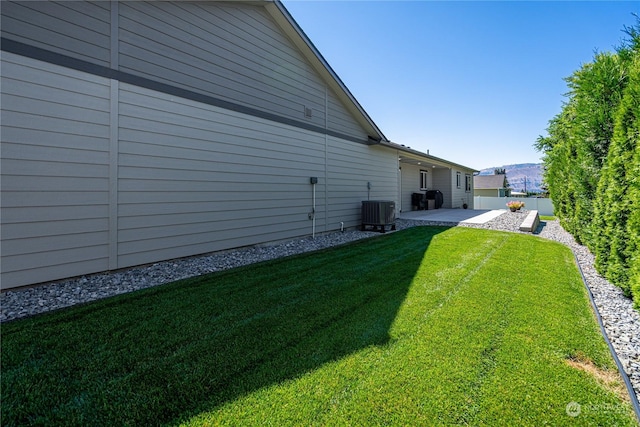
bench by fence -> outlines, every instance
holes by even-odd
[[[522,223],[519,228],[520,231],[530,232],[534,232],[537,228],[539,224],[540,220],[539,215],[537,210],[530,210],[525,219]]]

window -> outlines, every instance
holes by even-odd
[[[421,170],[420,173],[420,190],[427,190],[428,188],[428,175],[427,171],[423,170]]]
[[[457,188],[461,188],[461,174],[460,172],[456,172],[456,186]]]
[[[472,183],[472,179],[471,175],[467,174],[465,174],[465,191],[467,192],[471,192]]]

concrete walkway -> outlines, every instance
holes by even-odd
[[[495,210],[482,210],[448,209],[434,209],[436,210],[414,211],[403,212],[398,215],[399,219],[416,220],[443,222],[456,224],[460,223],[479,224],[483,224],[501,215],[508,211],[503,209]]]

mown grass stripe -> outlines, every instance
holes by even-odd
[[[615,414],[588,413],[579,421],[588,424],[634,425],[626,404],[598,381],[564,363],[567,355],[581,352],[600,369],[615,369],[591,316],[583,288],[566,248],[533,237],[474,229],[420,227],[341,247],[205,276],[3,325],[2,359],[2,419],[4,425],[155,425],[160,424],[209,425],[413,425],[465,423],[473,425],[561,425],[573,422],[563,409],[570,400],[620,408]]]

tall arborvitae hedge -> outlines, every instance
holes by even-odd
[[[567,184],[574,196],[571,211],[574,227],[573,233],[579,241],[591,247],[594,242],[594,230],[592,226],[594,213],[594,203],[601,170],[606,159],[614,128],[614,114],[621,100],[624,87],[626,83],[625,73],[618,55],[605,53],[596,55],[593,63],[587,64],[567,79],[575,105],[573,109],[574,113],[571,123],[571,136],[569,144],[575,152],[571,161]]]
[[[630,284],[631,292],[635,301],[636,307],[640,308],[640,205],[640,170],[640,150],[637,144],[631,171],[629,194],[629,198],[635,202],[627,226],[629,233],[629,250],[631,261]],[[636,120],[636,132],[640,132],[640,126]]]
[[[630,62],[628,68],[628,83],[624,91],[622,100],[616,112],[614,134],[602,172],[596,199],[596,214],[593,222],[600,228],[595,237],[596,268],[612,282],[618,284],[627,293],[631,293],[630,278],[631,259],[638,248],[633,247],[631,235],[638,233],[638,229],[629,229],[629,220],[634,208],[638,210],[638,200],[631,199],[631,184],[634,172],[634,153],[640,149],[639,139],[640,103],[640,60]]]
[[[640,163],[640,19],[634,28],[626,28],[629,39],[614,53],[600,53],[595,55],[593,62],[584,65],[566,80],[570,90],[562,112],[549,122],[548,137],[539,137],[536,147],[544,152],[545,180],[555,207],[555,213],[566,230],[573,234],[577,241],[588,246],[596,256],[596,266],[599,272],[625,291],[627,295],[633,294],[636,304],[640,306]]]

